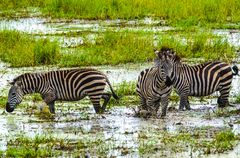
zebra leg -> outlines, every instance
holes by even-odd
[[[143,110],[147,110],[147,106],[146,99],[141,95],[139,95],[140,101],[140,106]]]
[[[102,97],[104,100],[104,102],[102,106],[102,112],[104,112],[106,108],[106,106],[109,101],[111,97],[111,94],[107,93],[103,93]]]
[[[50,112],[50,113],[55,114],[55,110],[54,101],[48,104]]]
[[[228,99],[231,85],[227,85],[229,86],[222,86],[225,88],[220,89],[219,92],[220,92],[220,96],[218,97],[217,102],[220,108],[222,108],[230,105]]]
[[[93,105],[94,109],[96,113],[101,113],[102,110],[100,109],[102,109],[100,103],[101,96],[89,96],[90,99]]]
[[[186,108],[186,109],[190,110],[189,101],[188,100],[188,96],[184,94],[185,95],[181,95],[180,98],[180,100],[179,111],[183,111],[185,106]]]
[[[186,110],[191,110],[190,104],[188,99],[187,101],[187,104],[185,106]]]
[[[51,113],[55,113],[55,110],[54,103],[56,99],[56,97],[54,93],[48,93],[42,96],[44,100],[44,101],[49,107],[49,109]]]
[[[162,110],[161,117],[167,116],[166,115],[168,104],[168,96],[164,97],[161,98]]]

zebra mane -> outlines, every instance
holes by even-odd
[[[180,56],[177,55],[173,48],[167,47],[168,46],[163,46],[159,52],[159,53],[163,53],[165,56],[169,54],[172,54],[173,56],[172,60],[174,61],[172,62],[179,63],[181,60]]]
[[[166,46],[163,46],[160,51],[161,52],[173,52],[175,51],[171,48]]]
[[[173,60],[175,63],[181,62],[181,58],[177,55],[175,53]]]
[[[21,80],[25,75],[29,74],[31,73],[26,73],[22,74],[14,78],[12,82],[9,83],[12,85],[14,85],[16,82]]]

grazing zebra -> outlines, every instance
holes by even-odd
[[[165,116],[168,104],[168,98],[171,92],[172,88],[171,86],[166,86],[162,77],[162,70],[160,66],[159,61],[156,61],[156,65],[155,66],[148,69],[143,70],[138,77],[137,87],[136,90],[141,102],[140,104],[143,109],[149,111],[149,110],[157,112],[159,108],[161,101],[162,107],[162,112],[161,117]]]
[[[230,66],[226,63],[218,61],[214,61],[205,63],[198,65],[192,66],[182,63],[180,59],[171,48],[163,47],[160,51],[154,50],[159,59],[163,70],[165,75],[165,82],[167,86],[173,85],[174,88],[176,88],[177,92],[180,96],[180,103],[179,110],[183,110],[185,106],[187,110],[191,110],[188,100],[188,96],[206,96],[211,94],[216,91],[220,91],[220,95],[217,100],[219,107],[224,107],[230,104],[228,100],[232,80],[233,76],[238,74],[238,69],[235,65],[233,68],[233,73]]]
[[[107,83],[109,86],[111,91],[114,98],[118,100],[118,96],[114,92],[112,87],[106,75],[94,69],[87,68],[85,69],[73,69],[53,71],[48,72],[44,73],[26,73],[21,75],[14,79],[11,84],[12,86],[9,91],[8,97],[8,101],[6,105],[6,112],[12,112],[16,106],[21,103],[22,99],[25,94],[34,93],[40,93],[45,103],[48,104],[51,113],[55,113],[54,102],[58,100],[65,101],[76,101],[81,99],[88,95],[94,107],[96,113],[104,112],[107,104],[111,96],[111,93],[104,93],[104,89]],[[102,98],[105,100],[101,108],[100,104],[100,99]]]

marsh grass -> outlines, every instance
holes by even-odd
[[[1,0],[0,7],[2,9],[9,9],[24,8],[30,6],[43,6],[44,2],[44,0]]]
[[[238,23],[240,20],[240,2],[235,0],[187,0],[183,1],[179,0],[150,0],[146,1],[138,0],[131,1],[127,0],[90,0],[92,1],[84,0],[35,0],[20,0],[16,1],[8,0],[3,0],[0,4],[1,10],[11,10],[20,8],[33,7],[39,7],[42,11],[44,16],[49,16],[57,18],[72,18],[95,19],[132,19],[148,17],[157,17],[161,19],[168,20],[169,24],[187,27],[192,26],[202,26],[206,25],[210,23],[220,25],[224,23]]]
[[[0,106],[1,108],[5,108],[6,103],[7,101],[7,97],[1,96],[0,97]]]
[[[30,138],[25,136],[21,136],[13,140],[8,141],[8,145],[9,147],[6,152],[6,156],[9,157],[46,157],[57,156],[57,155],[62,152],[57,152],[58,149],[61,149],[67,147],[68,143],[64,144],[64,139],[57,139],[50,136],[40,136],[38,135],[33,138]],[[54,151],[53,149],[54,147]]]
[[[31,138],[27,136],[23,135],[18,136],[18,138],[8,141],[8,147],[6,151],[6,156],[9,157],[59,157],[64,157],[64,153],[67,153],[73,157],[85,157],[85,153],[90,153],[92,157],[93,155],[102,156],[106,156],[107,153],[117,145],[111,143],[111,142],[106,143],[103,138],[99,134],[98,136],[89,134],[84,134],[84,135],[81,139],[73,140],[66,138],[58,138],[50,136],[44,135],[36,135],[35,137]]]
[[[41,65],[49,65],[56,64],[60,56],[59,55],[59,47],[57,43],[58,42],[50,42],[50,40],[46,39],[41,39],[37,40],[33,37],[26,34],[15,31],[11,31],[5,30],[4,31],[0,31],[0,57],[2,61],[9,63],[14,67],[32,66]]]
[[[57,42],[53,42],[46,38],[37,40],[32,36],[15,31],[9,31],[5,30],[0,32],[0,57],[2,61],[9,63],[13,67],[33,66],[42,65],[57,65],[61,67],[89,66],[104,65],[114,65],[130,63],[140,63],[152,61],[154,60],[155,56],[153,49],[155,48],[159,48],[166,46],[173,48],[181,57],[188,58],[201,58],[205,60],[223,60],[229,62],[235,57],[234,48],[228,44],[226,40],[207,31],[205,32],[198,31],[192,32],[186,32],[180,33],[172,32],[164,34],[160,33],[156,33],[155,36],[152,32],[136,31],[138,32],[126,31],[115,32],[111,31],[102,32],[98,34],[94,42],[87,41],[82,45],[69,51],[66,51],[67,48],[61,50]]]
[[[213,34],[209,31],[198,31],[196,32],[189,32],[177,33],[172,33],[169,35],[163,34],[159,39],[158,43],[158,47],[166,46],[174,49],[180,57],[187,58],[187,59],[196,58],[200,58],[207,61],[212,60],[221,60],[229,62],[235,57],[235,55],[234,51],[235,51],[234,47],[229,44],[226,39],[223,38],[219,36]]]
[[[234,134],[232,131],[228,130],[222,130],[224,131],[219,131],[214,134],[211,138],[206,137],[204,133],[200,134],[202,135],[197,134],[197,135],[187,131],[183,133],[176,134],[172,134],[165,132],[161,135],[157,133],[153,132],[153,134],[152,135],[144,134],[140,138],[139,137],[140,141],[139,151],[141,155],[148,153],[148,154],[159,153],[159,151],[169,151],[166,153],[178,153],[185,152],[190,150],[191,154],[193,153],[191,152],[199,152],[205,155],[206,154],[222,153],[226,151],[232,150],[239,140],[239,136]],[[203,130],[199,129],[195,129],[195,132],[208,132],[209,128],[208,126],[208,130],[201,131]]]
[[[72,51],[72,53],[63,54],[59,65],[65,67],[79,66],[98,65],[113,65],[129,63],[138,63],[152,61],[154,60],[155,56],[153,49],[157,47],[159,49],[164,46],[167,46],[172,48],[182,57],[190,59],[191,58],[201,58],[205,60],[223,60],[229,62],[235,57],[234,48],[227,41],[220,37],[212,34],[209,30],[205,32],[201,31],[179,33],[155,34],[156,37],[154,37],[153,33],[148,33],[143,31],[135,32],[114,32],[108,31],[98,35],[96,39],[96,43],[86,43]]]
[[[76,66],[99,65],[116,65],[122,63],[132,63],[145,62],[153,58],[154,54],[152,53],[153,49],[153,35],[142,32],[138,33],[131,32],[125,31],[127,32],[114,32],[108,31],[98,35],[96,39],[96,43],[88,43],[78,48],[72,53],[64,54],[60,62],[60,66]]]

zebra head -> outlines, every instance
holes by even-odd
[[[13,85],[12,86],[9,91],[8,98],[8,102],[6,104],[6,111],[9,112],[13,112],[16,106],[17,105],[21,103],[23,96],[23,92],[21,87],[22,85],[21,81],[17,81],[15,82],[9,83]]]
[[[171,79],[173,72],[173,65],[177,62],[175,61],[179,61],[180,58],[177,56],[173,50],[173,49],[166,47],[164,47],[159,50],[154,50],[156,54],[160,64],[162,75],[162,77],[164,81],[167,86],[171,86],[172,85],[172,81]]]

